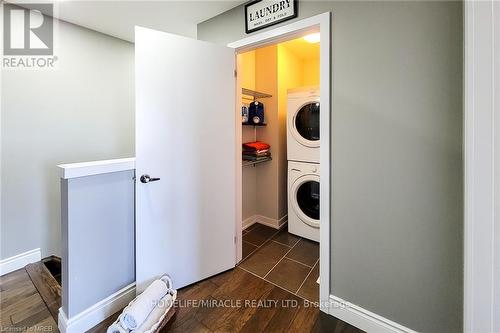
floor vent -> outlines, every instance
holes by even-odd
[[[58,311],[61,306],[61,262],[60,258],[53,256],[46,258],[41,261],[29,264],[25,268],[25,269],[42,299],[46,305],[54,320],[57,322],[58,318]]]
[[[57,257],[53,256],[52,256],[42,260],[42,262],[57,282],[60,286],[61,284],[61,259]]]

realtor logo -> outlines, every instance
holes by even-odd
[[[54,49],[53,18],[53,4],[43,4],[39,3],[31,4],[22,4],[23,7],[5,3],[3,11],[4,32],[3,36],[4,44],[4,56],[24,56],[28,55],[41,56],[49,56],[53,55]]]

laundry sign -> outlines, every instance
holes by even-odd
[[[250,33],[285,21],[297,17],[297,0],[257,0],[245,5],[245,13],[246,19],[245,23],[246,33]]]

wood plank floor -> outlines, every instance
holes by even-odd
[[[323,313],[302,298],[283,289],[238,267],[208,279],[179,290],[176,314],[171,325],[162,332],[314,332],[357,333],[361,331],[346,323]],[[0,331],[9,331],[58,332],[57,324],[24,268],[0,277]],[[87,332],[96,333],[105,332],[110,323],[118,317],[117,313]]]
[[[52,316],[50,311],[31,280],[26,270],[24,268],[0,277],[0,331],[5,332],[58,332],[57,324]]]
[[[61,294],[62,292],[61,287],[57,280],[51,274],[46,266],[43,262],[36,262],[34,263],[28,264],[25,268],[31,280],[51,314],[54,320],[57,322],[58,315],[58,311],[61,306]]]
[[[354,333],[363,332],[344,322],[323,313],[309,302],[238,267],[237,268],[179,290],[176,317],[167,332],[313,332]],[[87,333],[102,333],[118,317],[117,313],[92,329]]]

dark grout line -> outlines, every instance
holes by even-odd
[[[296,260],[285,256],[286,259],[294,262],[301,265],[309,268],[313,268],[314,266],[314,265],[312,266],[308,265]]]
[[[244,261],[245,259],[249,257],[259,249],[260,247],[254,244],[249,242],[243,241],[244,242],[245,242],[254,246],[256,246],[256,248],[252,251],[240,261],[240,263]]]
[[[282,243],[276,240],[272,239],[271,240],[277,243],[288,247],[292,247],[292,248],[299,242],[301,238],[299,238],[294,244],[290,246],[290,245]]]
[[[281,258],[269,271],[265,274],[263,278],[265,279],[276,267],[286,256],[293,248],[292,246]]]
[[[293,292],[271,281],[261,277],[254,273],[242,267],[237,267],[248,273],[254,275],[254,276],[263,280],[281,289],[298,297],[306,301],[311,302],[311,300],[308,300],[308,299]]]
[[[272,270],[268,271],[264,277],[264,279],[268,276],[273,269],[285,258],[288,253],[292,251],[292,250],[299,242],[302,238],[300,237],[298,241],[291,247],[290,248],[281,258],[271,269]],[[272,238],[271,241],[273,241]],[[277,241],[276,243],[278,243]]]
[[[302,282],[296,292],[298,295],[298,293],[303,286],[305,282],[311,274],[315,267],[319,262],[319,257],[316,262],[311,268],[311,269]]]
[[[262,246],[260,244],[260,246],[251,242],[244,240],[242,241],[245,242],[254,246],[258,247]]]
[[[257,246],[258,247],[251,252],[244,258],[241,258],[243,259],[239,262],[241,263],[246,259],[248,258],[258,250],[264,245],[270,241],[276,235],[280,232],[282,228],[280,228],[273,234],[263,242],[260,246],[244,240],[242,236],[242,242],[245,242],[255,246]],[[251,226],[249,227],[252,227],[258,223],[258,221]]]
[[[316,262],[312,267],[293,259],[286,257],[286,255],[304,238],[300,237],[298,239],[280,259],[266,274],[262,277],[238,265],[237,267],[273,285],[294,295],[302,299],[308,301],[312,301],[308,299],[298,294],[298,293],[309,276],[312,272],[314,268],[319,262],[319,257]],[[300,285],[296,292],[294,292],[267,279],[266,278],[271,272],[284,258],[310,268],[310,270]],[[242,259],[241,263],[248,258],[266,244],[270,242],[274,242],[281,245],[288,247],[288,245],[278,242],[272,238],[284,229],[281,227],[273,234],[268,238],[259,246],[253,251],[244,258]],[[257,246],[257,245],[247,241],[243,241],[252,245]],[[257,221],[252,227],[258,223]]]

